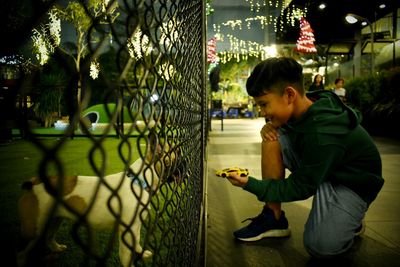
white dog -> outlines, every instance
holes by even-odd
[[[25,265],[29,254],[41,235],[46,231],[45,240],[51,251],[58,252],[65,250],[66,246],[56,242],[55,235],[60,224],[62,218],[69,218],[76,221],[80,215],[85,216],[90,227],[111,229],[115,226],[116,218],[108,207],[109,200],[114,214],[120,214],[120,222],[118,227],[119,243],[119,258],[122,266],[131,266],[133,261],[133,252],[130,247],[145,258],[152,255],[151,251],[143,251],[140,242],[140,232],[142,220],[146,218],[149,207],[149,191],[156,192],[158,188],[160,179],[164,174],[163,165],[170,165],[160,160],[155,161],[151,156],[145,160],[139,159],[131,165],[132,174],[127,175],[123,172],[109,175],[101,179],[96,176],[70,176],[63,179],[62,183],[55,177],[51,177],[49,181],[53,190],[62,191],[60,195],[64,204],[59,203],[55,207],[56,199],[48,193],[43,182],[36,178],[25,184],[25,189],[28,189],[19,200],[19,210],[21,225],[21,237],[31,240],[25,250],[18,254],[18,265]],[[48,223],[50,214],[54,220]],[[112,194],[114,189],[119,198]],[[51,215],[54,206],[56,211]],[[129,246],[122,241],[123,239]]]

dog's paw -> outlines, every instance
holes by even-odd
[[[154,254],[150,251],[148,250],[144,250],[146,251],[143,251],[142,257],[143,257],[144,259],[149,258]]]

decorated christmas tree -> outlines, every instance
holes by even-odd
[[[302,53],[309,54],[316,53],[317,51],[314,44],[315,39],[314,36],[313,31],[308,21],[303,17],[300,20],[300,36],[297,41],[295,51]]]
[[[212,37],[212,38],[208,40],[207,45],[207,62],[210,63],[216,63],[217,59],[216,46],[216,37]]]

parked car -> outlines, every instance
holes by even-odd
[[[214,118],[221,118],[222,115],[224,119],[225,117],[226,119],[227,113],[225,111],[219,110],[212,110],[211,113],[211,117]]]
[[[250,111],[245,107],[230,107],[229,109],[228,107],[227,116],[229,118],[249,118],[253,116],[253,115],[252,111]]]

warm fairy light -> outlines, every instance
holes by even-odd
[[[276,31],[283,31],[285,27],[285,25],[290,24],[292,27],[295,26],[296,21],[300,19],[301,17],[305,17],[308,11],[307,8],[301,9],[296,7],[292,7],[288,6],[286,10],[286,15],[284,9],[281,10],[280,16],[283,18],[286,18],[282,21],[281,21],[280,25],[276,25]]]
[[[49,55],[51,52],[48,47],[46,42],[46,38],[42,32],[35,29],[33,29],[32,39],[33,41],[33,47],[35,48],[36,52],[36,57],[39,62],[40,65],[44,65],[48,60],[49,59]]]
[[[244,0],[250,4],[250,10],[253,12],[259,12],[263,8],[268,6],[275,9],[280,9],[280,15],[278,16],[271,15],[265,16],[256,16],[247,18],[240,20],[230,20],[217,24],[213,24],[214,35],[218,41],[224,41],[225,36],[229,44],[229,51],[225,51],[218,53],[221,64],[233,60],[247,59],[250,56],[259,57],[263,59],[269,57],[275,53],[277,49],[267,48],[263,45],[254,42],[241,40],[230,34],[222,35],[222,27],[230,27],[230,30],[234,31],[238,30],[242,30],[242,25],[246,25],[246,27],[249,31],[253,27],[259,27],[263,29],[268,26],[273,26],[273,30],[276,32],[281,31],[288,25],[295,26],[297,21],[302,17],[306,16],[307,12],[307,8],[301,8],[289,5],[290,1],[272,0],[264,1],[266,0]],[[278,17],[283,18],[278,25]]]
[[[277,55],[276,46],[267,47],[263,45],[256,42],[240,40],[234,36],[228,34],[227,37],[229,41],[230,45],[229,51],[225,51],[218,53],[218,57],[221,63],[225,63],[233,59],[238,62],[241,60],[246,60],[250,57],[258,57],[263,60],[269,57],[275,56]]]
[[[229,20],[221,24],[224,26],[230,26],[232,30],[236,30],[235,29],[237,26],[241,31],[242,27],[242,21],[240,20]]]
[[[151,52],[151,48],[149,44],[149,39],[147,35],[143,34],[141,30],[138,28],[130,39],[128,39],[127,45],[129,54],[131,58],[140,59],[143,57],[143,52],[147,55]]]
[[[214,36],[216,37],[216,40],[221,41],[223,42],[224,40],[224,35],[220,33],[216,33]]]
[[[306,9],[305,9],[293,8],[289,14],[288,12],[288,18],[292,26],[296,26],[295,25],[296,20],[300,19],[300,18],[305,16],[306,14]]]
[[[230,27],[233,31],[237,29],[242,31],[242,24],[246,22],[246,25],[247,29],[251,29],[253,25],[254,26],[260,27],[263,29],[268,25],[275,25],[277,20],[277,18],[275,18],[271,15],[267,16],[259,16],[247,18],[243,20],[229,20],[218,25],[217,24],[213,24],[213,28],[215,33],[220,33],[221,31],[221,26]]]
[[[274,19],[272,15],[268,16],[270,17],[262,16],[258,16],[250,18],[246,18],[245,21],[248,29],[251,29],[251,26],[253,22],[259,22],[260,25],[263,30],[265,27],[266,26],[275,23]]]
[[[250,11],[255,12],[260,12],[262,7],[266,6],[266,1],[264,0],[244,0],[250,4]],[[269,5],[272,6],[272,1],[269,1]],[[279,1],[274,1],[277,2]]]
[[[214,14],[214,8],[212,7],[210,2],[212,1],[210,0],[208,0],[206,3],[206,14],[207,16],[212,14],[213,12]]]
[[[90,76],[93,80],[94,79],[98,78],[100,70],[100,66],[98,62],[95,60],[91,62],[90,69]]]
[[[151,45],[149,37],[145,34],[138,27],[135,31],[131,38],[128,39],[127,42],[128,51],[131,58],[140,59],[145,55],[149,55],[153,49]],[[179,27],[179,23],[177,23],[175,19],[172,19],[167,22],[164,22],[161,27],[161,33],[159,41],[160,46],[158,47],[161,49],[170,49],[172,45],[179,42],[179,33],[177,29]]]
[[[50,9],[49,16],[50,21],[48,24],[49,31],[52,38],[55,46],[59,46],[61,41],[61,21],[59,17],[57,16],[56,11],[57,10],[53,9],[51,11]]]
[[[215,35],[216,41],[223,41],[227,37],[228,41],[230,47],[228,52],[226,51],[218,53],[218,57],[222,63],[226,63],[232,59],[234,59],[238,61],[243,60],[247,60],[248,56],[259,57],[264,60],[268,55],[267,51],[264,45],[256,42],[250,41],[241,40],[238,38],[230,34],[225,35],[218,31]],[[220,27],[214,25],[214,29],[220,29]],[[260,15],[253,20],[261,19]]]
[[[171,64],[167,63],[163,63],[158,69],[158,74],[162,76],[168,81],[174,76],[176,72],[174,66]]]
[[[271,15],[268,16],[259,16],[247,18],[243,20],[229,20],[220,24],[213,24],[215,34],[216,33],[220,33],[221,29],[221,25],[227,27],[227,26],[231,27],[231,30],[242,29],[242,26],[245,22],[247,29],[251,29],[252,26],[259,26],[263,29],[268,25],[274,25],[274,29],[275,33],[278,30],[277,23],[278,18]],[[278,0],[271,0],[267,1],[263,0],[244,0],[250,4],[250,10],[253,12],[260,12],[262,8],[266,7],[267,5],[272,8],[281,8],[280,14],[282,15],[286,6],[284,1]],[[296,18],[302,17],[297,14],[293,15],[298,17]],[[293,24],[295,20],[292,18]]]
[[[167,47],[165,48],[169,48],[174,44],[178,43],[179,39],[179,34],[178,30],[177,30],[180,25],[179,24],[175,19],[172,19],[167,22],[162,23],[161,32],[160,43],[161,45]]]
[[[49,56],[54,52],[54,48],[60,45],[61,38],[60,36],[61,28],[61,24],[60,20],[57,15],[55,9],[51,9],[48,14],[49,16],[49,23],[41,26],[40,31],[34,28],[32,32],[33,47],[34,47],[36,53],[36,57],[40,65],[44,65],[49,59]],[[48,31],[51,34],[47,34]]]

